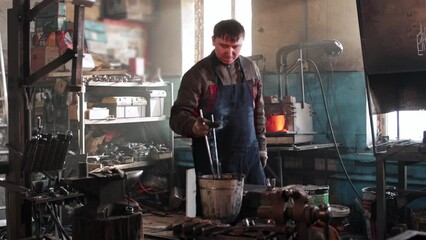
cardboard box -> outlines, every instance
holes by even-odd
[[[47,32],[64,31],[67,29],[66,18],[65,16],[56,16],[52,17],[48,17],[36,18],[35,21],[35,32]]]
[[[84,13],[85,20],[91,20],[95,21],[100,19],[101,17],[101,9],[99,1],[98,1],[91,7],[85,7],[85,15]],[[75,5],[70,2],[66,2],[66,17],[67,21],[72,22],[74,21],[74,17]]]
[[[95,41],[93,40],[86,40],[88,51],[89,49],[89,52],[96,54],[104,55],[105,57],[108,53],[107,48],[107,43]]]
[[[86,112],[86,119],[94,120],[98,120],[107,119],[109,116],[109,109],[107,108],[91,108],[93,109],[88,109]]]
[[[111,53],[109,57],[120,61],[122,64],[127,65],[130,58],[140,57],[145,59],[146,62],[147,58],[147,51],[148,33],[146,28],[144,24],[140,23],[125,21],[106,19],[104,19],[104,23],[106,28],[106,33],[108,37],[107,42],[107,51]]]
[[[105,18],[122,19],[124,18],[134,20],[138,20],[142,21],[150,19],[154,11],[154,0],[104,0],[102,3],[102,7],[103,13]]]
[[[57,47],[46,47],[41,46],[37,47],[32,47],[31,50],[31,60],[30,58],[31,64],[31,72],[34,72],[59,57],[59,48]],[[62,66],[58,67],[55,71],[62,71],[66,68],[63,64]]]
[[[38,32],[32,33],[32,47],[59,47],[59,54],[63,54],[68,48],[71,49],[73,48],[72,37],[72,33],[68,31],[57,31],[55,32]]]
[[[125,105],[123,106],[117,106],[116,108],[116,112],[117,118],[128,118],[145,117],[146,113],[146,105]]]
[[[113,115],[117,118],[127,118],[146,117],[146,110],[147,102],[145,98],[139,97],[109,97],[103,99],[101,103],[94,104],[98,107],[105,107],[109,109],[111,115]]]
[[[84,25],[85,30],[93,31],[97,32],[101,32],[105,33],[106,29],[105,24],[101,21],[99,21],[85,20]]]
[[[148,99],[147,106],[147,110],[148,114],[146,114],[150,117],[154,117],[163,116],[164,114],[164,100],[167,94],[166,91],[162,90],[146,90],[141,93],[144,97]]]
[[[65,17],[66,15],[66,4],[63,2],[54,2],[50,4],[46,7],[41,10],[37,16],[38,17],[43,17],[41,18],[48,17],[56,17],[60,16]]]
[[[105,26],[103,22],[98,21],[94,21],[86,20],[84,24],[84,29],[85,39],[88,40],[92,40],[94,41],[106,43],[107,42],[107,38]]]

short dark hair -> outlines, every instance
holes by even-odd
[[[234,41],[238,41],[241,36],[244,38],[245,36],[245,32],[244,28],[238,21],[233,19],[228,19],[230,20],[223,20],[217,23],[214,27],[214,33],[213,37],[224,38],[224,39]]]

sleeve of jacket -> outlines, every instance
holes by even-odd
[[[255,64],[256,74],[256,90],[257,88],[255,99],[255,108],[254,112],[255,116],[255,127],[258,141],[259,145],[259,151],[267,151],[267,147],[266,144],[267,144],[265,135],[266,131],[265,125],[266,123],[264,106],[263,91],[263,86],[261,77],[260,72],[257,66]]]
[[[256,134],[258,142],[259,147],[259,151],[267,151],[266,140],[265,132],[266,134],[265,123],[266,123],[265,116],[263,93],[263,86],[260,72],[258,66],[254,62],[247,58],[242,57],[243,62],[244,70],[247,80],[252,81],[252,86],[253,92],[252,92],[254,100],[254,117]]]
[[[196,137],[192,130],[194,124],[198,115],[197,111],[200,97],[201,93],[201,84],[199,83],[200,79],[197,75],[197,71],[190,70],[183,75],[178,92],[176,100],[171,108],[169,124],[170,128],[176,133],[185,137]]]

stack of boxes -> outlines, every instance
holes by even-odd
[[[113,115],[116,118],[138,118],[146,116],[146,109],[147,103],[146,99],[142,97],[128,96],[121,96],[117,97],[107,97],[102,99],[102,103],[95,103],[94,106],[106,108],[109,110],[109,114]]]
[[[146,59],[147,51],[147,31],[145,25],[142,23],[110,19],[104,19],[101,21],[85,20],[84,31],[87,47],[91,53],[108,57],[108,59],[112,59],[124,65],[129,65],[131,59]],[[144,62],[142,68],[143,70]]]
[[[66,31],[66,6],[64,2],[59,1],[50,4],[49,6],[43,9],[38,15],[35,20],[34,32],[32,33],[31,50],[31,72],[34,72],[44,66],[58,57],[65,51],[67,47],[72,47],[72,39]],[[65,66],[61,66],[56,70],[64,70]]]
[[[32,34],[31,49],[31,72],[34,72],[54,60],[65,52],[68,48],[73,49],[73,38],[72,34],[73,22],[72,24],[73,19],[67,18],[70,14],[68,8],[73,5],[63,0],[59,0],[42,9],[35,19],[35,23],[34,30]],[[93,59],[91,55],[85,52],[83,59],[83,70],[90,70],[95,67]],[[62,71],[66,70],[70,71],[72,66],[71,61],[57,68],[56,71]]]
[[[166,96],[166,92],[163,90],[144,90],[140,92],[142,96],[122,96],[104,97],[101,102],[94,102],[90,104],[93,108],[89,109],[86,118],[94,120],[97,119],[106,119],[107,117],[111,117],[119,119],[124,118],[158,117],[164,116],[164,100]]]
[[[108,40],[107,38],[106,27],[104,23],[100,21],[86,20],[85,21],[84,28],[84,32],[87,45],[88,49],[92,52],[102,55],[106,56],[107,54],[107,50],[108,46],[107,44]]]
[[[108,37],[107,42],[107,55],[111,58],[117,60],[124,65],[129,65],[129,59],[138,57],[143,58],[147,61],[147,51],[148,33],[146,27],[143,23],[119,20],[109,19],[104,19],[103,23],[105,26],[105,30]],[[94,51],[94,49],[90,49]]]
[[[147,100],[147,116],[152,117],[156,117],[163,116],[164,112],[164,100],[166,96],[166,91],[162,90],[146,90],[142,92],[142,94]]]
[[[156,4],[154,0],[104,0],[102,4],[103,5],[102,9],[103,13],[106,18],[117,19],[126,19],[140,21],[147,21],[151,19],[154,11],[155,5]]]

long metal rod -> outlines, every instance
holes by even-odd
[[[85,142],[85,117],[84,115],[87,108],[86,97],[85,98],[86,92],[86,87],[83,83],[81,86],[81,90],[78,94],[79,99],[79,103],[80,105],[78,109],[79,123],[79,136],[78,134],[79,144],[80,154],[82,154],[86,153]]]
[[[205,137],[204,135],[207,151],[208,155],[210,164],[211,171],[212,171],[213,178],[217,179],[215,172],[213,162],[211,155],[211,152],[209,142],[207,134]],[[200,109],[200,115],[203,119],[204,118],[202,109]]]
[[[219,159],[218,150],[217,145],[216,132],[215,128],[212,129],[213,134],[213,138],[215,151],[215,160],[216,164],[217,176],[220,180],[221,177],[221,165]],[[211,121],[214,122],[214,117],[212,114],[211,119]]]
[[[300,67],[301,87],[301,94],[302,98],[301,103],[301,108],[304,109],[305,101],[305,97],[304,80],[304,69],[303,63],[304,65],[303,56],[303,51],[301,47],[299,50],[300,63]]]
[[[282,65],[280,65],[277,70],[278,72],[278,76],[277,74],[278,80],[278,98],[280,101],[283,95],[282,94],[282,80],[281,76],[282,72],[281,73],[282,69]],[[285,74],[285,82],[286,86],[285,84],[286,89],[285,93],[286,95],[288,94],[287,89],[287,73],[283,73]]]
[[[7,89],[7,85],[6,74],[3,49],[1,38],[1,32],[0,35],[0,61],[1,61],[0,65],[1,69],[0,68],[2,81],[1,92],[1,96],[3,99],[3,119],[7,125],[8,123],[8,105],[7,100],[8,102]],[[7,137],[8,135],[8,131],[6,135]]]
[[[400,137],[400,111],[396,111],[397,121],[397,140],[398,140],[402,139]]]
[[[52,218],[55,224],[63,235],[67,240],[71,240],[70,236],[67,233],[62,224],[60,218],[59,220],[54,211],[54,210],[50,204],[46,202],[45,204],[47,208],[49,211],[50,215]]]

